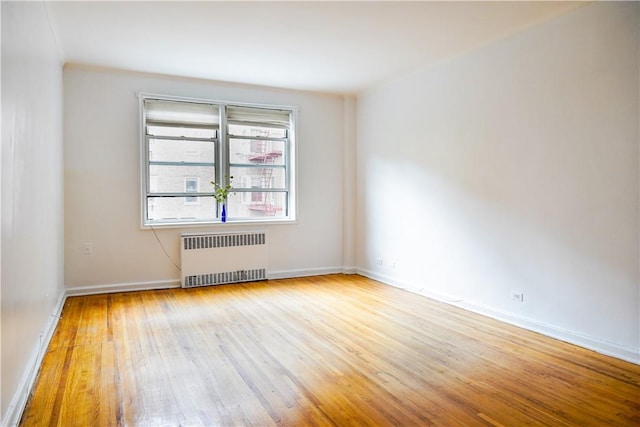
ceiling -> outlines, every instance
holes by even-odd
[[[49,1],[47,5],[52,24],[64,61],[112,68],[214,80],[337,93],[354,93],[419,67],[426,67],[581,6],[585,2],[431,2],[305,1],[301,2],[195,1],[110,1],[100,2],[78,1]]]

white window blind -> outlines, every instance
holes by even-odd
[[[291,115],[291,111],[272,109],[231,106],[227,108],[227,121],[231,124],[250,124],[258,126],[288,128],[290,125]]]
[[[219,106],[200,103],[171,101],[152,99],[145,100],[145,114],[147,124],[163,124],[186,125],[202,125],[215,128],[219,127]]]

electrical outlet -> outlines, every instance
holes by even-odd
[[[91,255],[93,252],[93,250],[92,243],[84,243],[82,247],[83,254],[87,255]]]
[[[521,291],[516,290],[512,290],[511,293],[511,297],[512,301],[523,303],[524,301],[524,293]]]
[[[383,259],[381,258],[377,258],[376,261],[377,265],[382,265],[383,263]]]

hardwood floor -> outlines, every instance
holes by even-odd
[[[212,425],[235,426],[326,426],[372,425],[511,426],[534,425],[565,426],[640,426],[640,367],[520,329],[357,276],[336,275],[181,290],[177,289],[69,298],[41,368],[37,383],[20,425],[95,426],[129,425],[133,426]]]

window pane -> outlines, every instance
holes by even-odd
[[[190,197],[147,197],[147,211],[148,219],[157,221],[190,220],[213,220],[216,216],[216,207],[215,198],[203,196],[201,197],[194,197],[196,201],[189,201]]]
[[[271,127],[254,125],[228,124],[228,131],[229,135],[236,136],[256,136],[274,138],[287,138],[287,129],[275,127]]]
[[[228,206],[227,213],[230,218],[249,218],[272,217],[281,218],[287,216],[287,209],[286,200],[287,192],[239,192],[229,198],[227,205]]]
[[[181,193],[185,192],[185,180],[190,179],[195,180],[200,182],[200,192],[213,192],[213,186],[209,183],[214,180],[215,168],[208,166],[185,166],[149,165],[150,178],[149,183],[149,192],[154,193]]]
[[[232,138],[229,141],[230,162],[234,164],[265,164],[284,165],[284,159],[285,141],[252,140]]]
[[[239,166],[230,168],[234,188],[244,188],[248,189],[257,188],[280,189],[286,189],[285,169],[280,167],[243,167]]]
[[[214,139],[217,135],[217,129],[191,127],[147,125],[147,134],[153,136],[183,137]]]
[[[156,161],[193,162],[215,163],[215,144],[212,142],[175,140],[169,140],[149,139],[149,159],[151,162]]]

